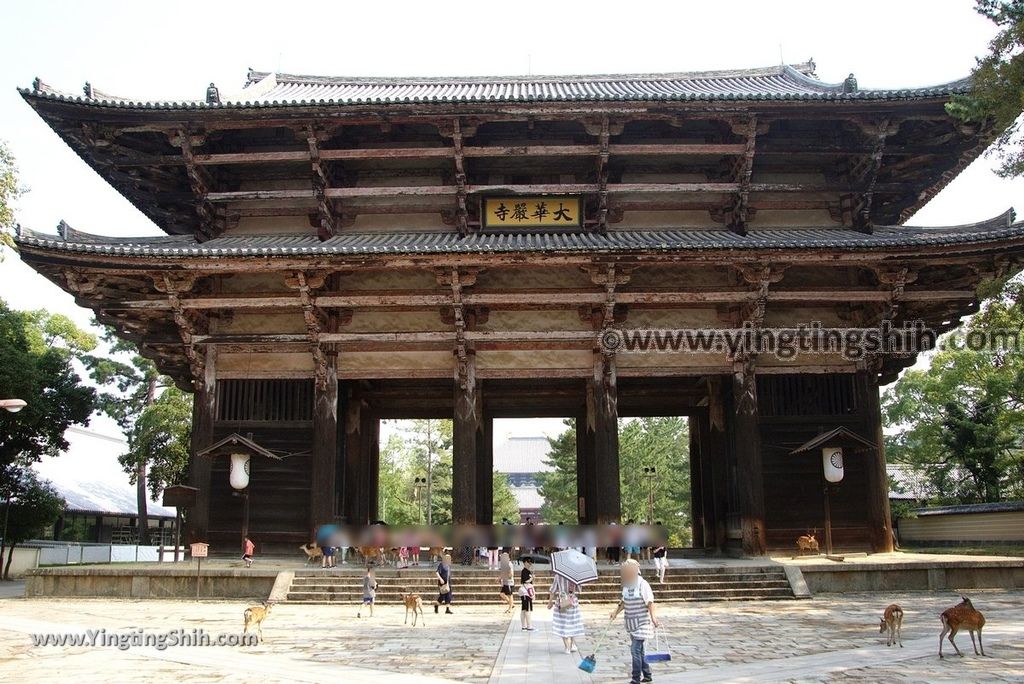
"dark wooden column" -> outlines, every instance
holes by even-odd
[[[727,511],[729,499],[728,458],[729,447],[727,430],[726,401],[722,377],[709,378],[708,386],[709,390],[708,411],[701,423],[702,474],[704,479],[704,497],[706,520],[705,542],[707,546],[724,551],[727,541]]]
[[[313,414],[313,439],[311,453],[310,523],[313,528],[333,521],[335,517],[335,469],[338,447],[338,384],[336,368],[336,356],[329,354],[326,358],[326,367],[319,370],[315,380]]]
[[[745,554],[753,556],[766,555],[765,514],[762,459],[756,384],[753,361],[737,363],[732,378],[733,420],[733,446],[736,458],[736,478],[738,511],[740,518],[742,549]]]
[[[357,386],[350,382],[345,382],[344,403],[344,438],[343,442],[344,458],[344,488],[342,494],[342,510],[347,524],[360,525],[369,523],[366,513],[364,482],[362,474],[365,456],[363,452],[362,424],[362,403]]]
[[[587,414],[586,429],[588,446],[592,449],[586,475],[594,482],[591,486],[595,491],[592,502],[588,497],[587,504],[588,512],[593,524],[606,524],[610,522],[620,523],[621,510],[618,436],[617,389],[615,361],[613,356],[595,355],[595,371],[587,386]]]
[[[594,433],[588,429],[588,415],[584,413],[575,418],[576,473],[577,489],[577,512],[579,524],[596,524],[595,516],[597,493],[596,479],[594,475],[593,456],[593,439]]]
[[[494,467],[493,456],[493,418],[486,417],[481,420],[481,429],[476,443],[477,455],[476,461],[477,491],[477,523],[481,525],[494,525],[493,488]]]
[[[691,495],[691,520],[692,548],[705,548],[705,529],[707,520],[705,507],[703,480],[703,456],[701,444],[701,420],[699,416],[690,416],[688,420],[689,446],[690,487]]]
[[[196,458],[196,453],[213,444],[214,424],[216,417],[216,346],[208,345],[205,355],[204,375],[194,395],[193,415],[190,446],[191,452],[188,480],[190,486],[197,488],[196,505],[187,510],[185,541],[190,542],[208,542],[212,458],[208,457]]]
[[[459,362],[454,384],[453,445],[452,523],[459,525],[471,525],[477,523],[478,509],[477,443],[481,438],[482,407],[479,383],[476,378],[475,367],[475,356],[470,353],[465,360]]]
[[[361,449],[363,457],[362,474],[364,495],[364,516],[366,520],[373,521],[379,519],[379,498],[380,452],[379,445],[380,423],[379,417],[371,411],[363,410],[361,414]]]
[[[894,551],[887,470],[881,419],[881,412],[877,374],[863,370],[857,372],[856,385],[858,396],[858,408],[862,415],[865,437],[876,444],[876,448],[865,451],[864,458],[868,483],[866,509],[872,547],[875,552],[890,552]]]

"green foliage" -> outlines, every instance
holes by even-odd
[[[145,407],[128,432],[129,452],[119,456],[120,463],[130,475],[130,482],[137,485],[139,463],[147,464],[148,472],[146,483],[152,498],[158,497],[166,486],[181,483],[188,466],[190,455],[190,440],[192,420],[192,396],[173,386],[166,389],[149,405]]]
[[[653,483],[654,505],[654,522],[660,521],[666,527],[672,546],[688,546],[691,540],[691,506],[688,423],[684,417],[646,417],[629,420],[620,420],[619,431],[620,478],[622,504],[623,521],[634,520],[638,523],[648,522],[648,496]],[[643,467],[655,467],[657,476],[652,480],[644,476]]]
[[[991,125],[1000,134],[995,143],[994,149],[1000,160],[999,176],[1014,177],[1024,173],[1024,147],[1021,143],[1019,118],[1024,107],[1024,0],[976,0],[976,10],[999,26],[999,31],[989,44],[989,54],[979,59],[972,73],[972,86],[969,94],[955,97],[947,106],[947,112],[966,122]]]
[[[0,559],[3,564],[3,578],[7,579],[13,548],[19,544],[38,536],[48,525],[52,524],[65,508],[66,504],[50,483],[39,479],[30,468],[21,468],[11,485],[9,511],[7,511],[7,533],[4,542],[7,551],[5,559]],[[5,504],[7,499],[7,492],[5,492]]]
[[[661,521],[668,531],[673,545],[687,546],[691,541],[688,425],[683,417],[650,417],[619,421],[619,454],[622,521],[634,520],[640,523],[648,520],[648,499],[652,482],[643,475],[643,467],[655,467],[658,477],[653,481],[654,497],[654,522]],[[549,438],[552,448],[545,463],[551,470],[540,475],[540,493],[545,499],[540,513],[546,522],[577,521],[576,442],[575,420],[565,420],[566,430],[556,438]]]
[[[549,437],[550,449],[545,464],[549,470],[538,475],[539,491],[544,500],[540,513],[543,520],[556,522],[560,521],[578,523],[577,486],[577,475],[576,422],[572,418],[564,421],[566,429],[556,437]]]
[[[390,525],[410,525],[427,524],[427,487],[420,487],[418,500],[414,481],[417,477],[426,478],[429,462],[431,474],[431,520],[434,525],[451,524],[452,494],[452,420],[420,419],[403,422],[402,431],[391,434],[381,449],[378,509],[382,518]],[[493,494],[494,520],[500,520],[504,517],[518,521],[518,506],[506,476],[499,473],[493,473]]]
[[[504,473],[494,472],[492,485],[493,489],[492,501],[493,505],[493,521],[497,523],[504,519],[517,523],[520,517],[518,504],[511,487],[508,476]]]
[[[28,403],[17,415],[4,412],[0,416],[0,466],[7,477],[11,475],[10,468],[16,459],[24,463],[37,461],[44,455],[54,455],[69,448],[63,434],[70,425],[87,425],[95,403],[95,390],[82,384],[72,362],[97,346],[95,338],[77,327],[66,317],[41,311],[13,311],[0,299],[0,391],[4,398],[21,398]]]
[[[0,140],[0,246],[15,247],[11,234],[15,224],[13,203],[24,191],[18,184],[16,163],[14,159],[6,145]]]
[[[1016,345],[1024,325],[1024,284],[1013,280],[972,319],[961,335],[1009,339],[1009,347],[970,348],[963,344],[947,346],[935,355],[928,370],[910,370],[883,396],[883,414],[888,424],[897,430],[886,437],[886,450],[891,461],[909,464],[926,476],[937,496],[932,503],[968,503],[1000,501],[1024,496],[1024,463],[1021,450],[1024,436],[1024,356]]]

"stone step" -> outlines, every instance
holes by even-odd
[[[659,602],[744,600],[777,600],[794,598],[789,587],[769,590],[722,589],[712,590],[660,591],[655,594]],[[360,604],[362,596],[361,592],[346,592],[342,593],[320,592],[289,591],[286,598],[290,602],[336,603],[353,604]],[[500,597],[495,593],[476,593],[456,592],[456,602],[460,604],[501,604]],[[587,594],[580,598],[584,604],[603,603],[613,603],[620,595],[612,591],[604,595]],[[401,605],[400,595],[396,594],[392,596],[379,594],[376,602],[381,605]],[[432,596],[421,594],[424,598],[425,603],[430,603]]]
[[[789,582],[785,579],[760,579],[754,580],[719,581],[705,582],[668,582],[654,585],[656,590],[735,588],[789,588]],[[322,590],[334,591],[341,590],[362,590],[362,583],[339,581],[328,577],[318,581],[295,582],[290,586],[294,589],[301,589],[305,591]],[[387,582],[379,581],[378,591],[431,590],[435,587],[436,583],[404,582]],[[462,591],[497,591],[499,587],[496,583],[455,582],[455,586]],[[585,593],[592,593],[598,591],[620,591],[618,584],[593,583],[586,585]],[[544,585],[537,584],[538,589],[542,589]]]

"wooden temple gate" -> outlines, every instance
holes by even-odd
[[[459,523],[491,523],[492,420],[501,417],[560,416],[577,420],[577,496],[581,522],[599,524],[620,518],[618,417],[666,415],[689,417],[694,546],[760,555],[824,524],[822,461],[792,451],[826,431],[844,428],[871,446],[846,454],[846,480],[829,495],[835,544],[842,549],[892,549],[878,391],[916,358],[914,350],[846,356],[813,348],[791,357],[740,349],[635,350],[607,344],[607,336],[645,330],[780,330],[818,321],[827,332],[920,321],[933,333],[947,332],[978,307],[977,285],[1017,271],[1024,248],[1024,227],[1010,213],[974,224],[936,229],[903,226],[903,222],[979,155],[997,132],[951,119],[943,106],[969,83],[893,91],[859,89],[855,79],[823,84],[808,64],[733,72],[653,75],[442,79],[350,79],[251,72],[241,93],[224,97],[211,85],[204,101],[140,102],[107,95],[87,85],[83,96],[58,91],[37,80],[22,96],[64,141],[167,234],[132,238],[92,235],[61,224],[55,236],[22,229],[16,238],[22,259],[68,292],[195,397],[192,439],[195,454],[235,432],[280,456],[251,463],[249,530],[264,549],[292,550],[324,522],[365,523],[377,517],[380,419],[430,417],[454,420],[453,517]],[[227,550],[236,543],[242,509],[222,459],[194,457],[187,477],[200,494],[187,519],[190,537]]]

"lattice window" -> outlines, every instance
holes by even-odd
[[[858,410],[855,389],[855,375],[840,373],[792,375],[760,375],[757,379],[759,410],[761,416],[829,416],[854,414]]]
[[[312,421],[312,413],[314,388],[312,380],[298,380],[270,379],[268,380],[221,380],[217,382],[218,403],[217,418],[221,421],[271,422],[290,421]]]

